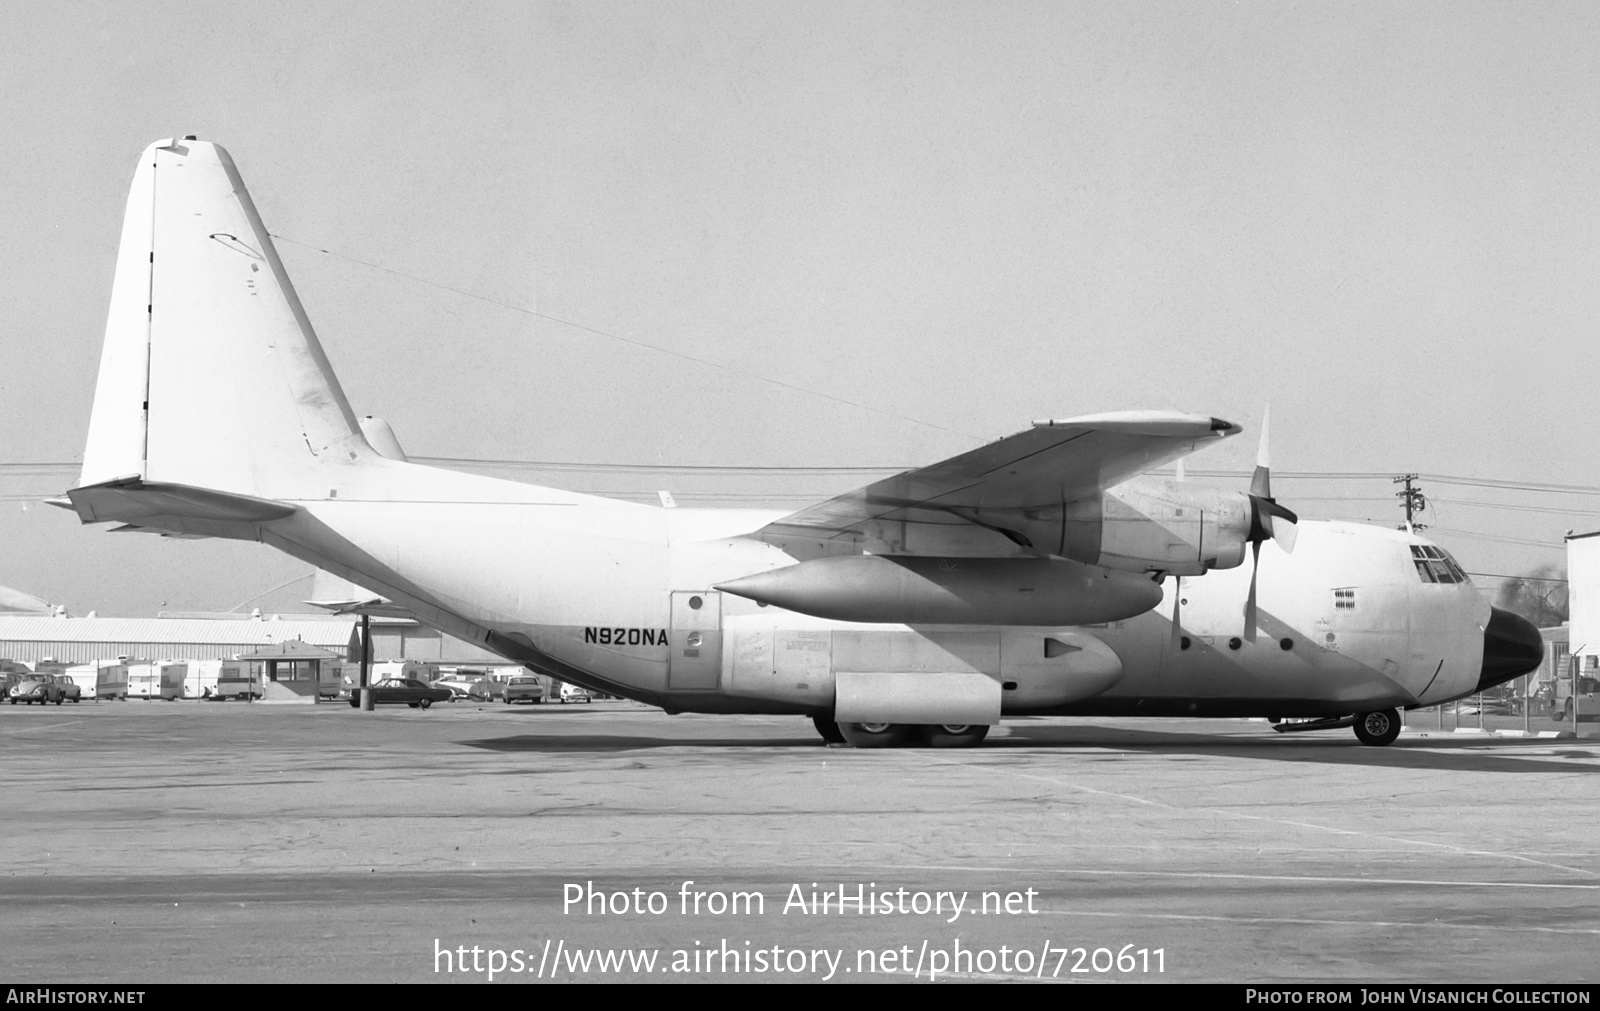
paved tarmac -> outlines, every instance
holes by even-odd
[[[418,710],[133,701],[0,709],[5,870],[0,876],[0,975],[10,982],[331,981],[489,981],[587,980],[871,980],[1035,978],[1082,981],[1596,982],[1600,977],[1600,741],[1407,735],[1386,750],[1360,746],[1348,731],[1288,736],[1247,721],[1018,719],[973,751],[857,751],[821,746],[806,719],[669,715],[621,702],[584,707],[457,705]]]

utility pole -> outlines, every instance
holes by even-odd
[[[1401,529],[1412,530],[1426,529],[1426,525],[1414,522],[1414,516],[1426,510],[1426,499],[1420,488],[1413,486],[1420,476],[1415,473],[1394,477],[1391,483],[1404,484],[1404,489],[1395,493],[1397,497],[1401,498],[1406,515],[1405,526]]]

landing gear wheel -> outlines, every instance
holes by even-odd
[[[912,725],[874,722],[862,723],[838,722],[837,727],[847,743],[857,748],[881,748],[896,747],[905,743],[911,735]]]
[[[975,747],[983,741],[990,729],[989,725],[924,725],[917,728],[917,735],[923,744],[930,747],[944,748]]]
[[[815,728],[826,744],[841,744],[846,743],[846,738],[841,732],[837,723],[823,715],[819,715],[811,717]]]
[[[1396,740],[1399,735],[1401,726],[1398,712],[1393,709],[1357,714],[1354,731],[1359,740],[1364,744],[1372,746],[1385,746]]]
[[[426,710],[432,705],[433,700],[429,698],[421,698],[418,703],[419,708]]]

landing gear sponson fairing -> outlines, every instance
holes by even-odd
[[[1543,657],[1539,634],[1526,621],[1489,606],[1447,554],[1412,533],[1342,523],[1302,522],[1272,498],[1265,465],[1247,493],[1225,493],[1139,476],[1240,430],[1220,419],[1152,411],[1056,420],[795,513],[660,508],[413,465],[388,440],[364,437],[230,157],[218,146],[188,138],[154,144],[142,154],[129,196],[81,482],[67,496],[81,520],[173,535],[256,540],[381,593],[435,627],[556,678],[678,711],[810,715],[825,737],[865,746],[911,741],[971,746],[1007,714],[1254,716],[1354,727],[1363,742],[1387,743],[1398,729],[1397,710],[1457,699],[1531,669]]]

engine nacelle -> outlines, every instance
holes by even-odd
[[[1067,505],[1064,513],[1062,554],[1087,563],[1131,571],[1160,571],[1177,575],[1199,575],[1211,569],[1237,568],[1246,557],[1252,518],[1252,505],[1247,494],[1192,488],[1176,482],[1145,479],[1120,485],[1095,498]]]
[[[1197,576],[1211,569],[1236,567],[1245,560],[1251,530],[1253,506],[1247,494],[1192,487],[1188,484],[1140,477],[1097,495],[1061,505],[1022,509],[976,510],[965,517],[1027,546],[1091,565],[1125,571]]]

